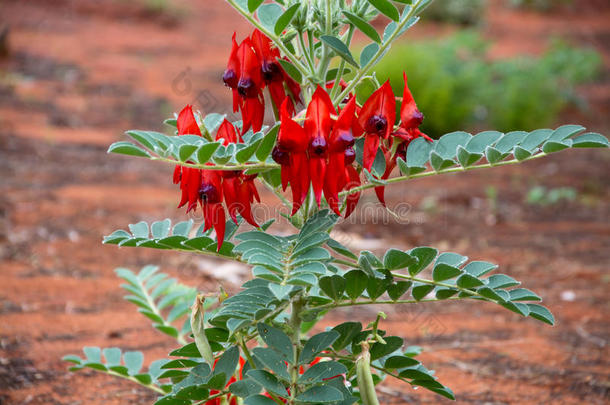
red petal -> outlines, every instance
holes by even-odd
[[[293,198],[293,205],[292,216],[298,211],[305,199],[309,190],[310,183],[308,166],[307,155],[304,153],[293,153],[291,156],[291,163],[290,168],[291,172],[290,177],[290,181]]]
[[[239,180],[236,176],[231,178],[225,178],[222,183],[223,192],[224,198],[225,203],[229,212],[230,217],[231,217],[235,224],[237,224],[237,219],[236,215],[239,211],[238,210],[238,196],[236,190],[236,184]]]
[[[240,81],[251,79],[259,90],[264,85],[260,68],[261,63],[257,55],[253,50],[251,40],[247,37],[239,46],[237,53],[240,65],[240,76],[239,74]]]
[[[230,143],[237,143],[238,139],[237,134],[235,128],[232,123],[231,123],[226,119],[224,119],[217,131],[215,140],[223,140],[223,145],[227,145]]]
[[[322,158],[309,158],[309,172],[313,189],[314,190],[314,194],[318,207],[320,207],[322,193],[324,185],[324,180],[326,172],[326,160]]]
[[[388,80],[367,99],[362,108],[359,114],[359,123],[362,128],[367,128],[367,122],[374,116],[380,116],[385,118],[387,122],[387,125],[384,133],[378,134],[386,138],[389,136],[393,129],[396,118],[396,104],[394,95],[390,84]]]
[[[259,227],[258,226],[252,215],[251,208],[251,189],[248,184],[249,182],[245,181],[237,186],[237,202],[238,204],[237,209],[239,213],[247,222],[255,227]]]
[[[346,208],[344,216],[346,218],[350,216],[353,212],[360,198],[361,192],[355,192],[357,193],[349,194],[346,198]],[[349,179],[349,184],[348,182],[347,189],[349,190],[360,185],[360,178],[358,173],[353,166],[346,166],[346,174]]]
[[[277,108],[281,107],[282,103],[286,96],[283,83],[275,81],[268,84],[269,93],[274,104]]]
[[[329,206],[337,215],[341,216],[338,205],[339,200],[338,195],[338,191],[343,188],[346,181],[345,177],[344,152],[334,153],[329,156],[329,162],[326,170],[327,174],[324,178],[324,194]]]
[[[309,139],[321,136],[328,140],[332,124],[331,113],[336,114],[336,111],[328,94],[322,87],[318,86],[312,97],[312,99],[308,106],[306,114],[306,118],[304,126],[306,132]]]
[[[190,134],[197,135],[201,136],[201,132],[193,114],[192,108],[190,105],[186,105],[181,111],[178,116],[177,123],[178,134],[181,135],[186,134]]]
[[[211,211],[212,215],[212,223],[216,234],[218,245],[217,250],[219,251],[224,241],[226,221],[224,208],[221,202],[216,204],[207,204],[212,207]]]
[[[378,150],[380,142],[379,136],[372,134],[374,135],[366,135],[365,140],[363,154],[363,168],[367,169],[370,172]]]
[[[173,177],[173,183],[176,184],[180,183],[181,179],[181,167],[180,165],[176,165],[174,170]]]
[[[404,72],[404,84],[403,97],[400,114],[401,122],[400,126],[405,129],[409,129],[416,128],[422,123],[423,119],[423,114],[419,111],[417,107],[414,99],[408,87],[407,80],[407,76]]]
[[[309,140],[303,128],[293,120],[292,120],[290,112],[291,102],[287,97],[283,103],[280,112],[281,123],[278,138],[278,146],[279,146],[286,151],[299,153],[307,150],[309,144]]]

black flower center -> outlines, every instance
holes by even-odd
[[[356,155],[355,151],[353,147],[350,147],[346,149],[344,153],[344,161],[345,165],[351,165],[355,160]]]
[[[238,92],[242,97],[247,98],[253,98],[257,96],[258,90],[253,80],[249,78],[247,79],[242,78],[239,81],[237,86]]]
[[[226,69],[223,75],[223,81],[225,85],[231,88],[236,88],[238,83],[237,76],[235,71],[231,69]]]
[[[316,136],[318,137],[313,138],[311,142],[309,147],[310,153],[319,157],[323,157],[326,153],[327,149],[327,144],[325,139],[321,136]]]
[[[388,125],[387,120],[384,116],[378,115],[374,115],[366,122],[365,131],[368,133],[373,133],[381,135],[386,131]]]
[[[221,202],[221,196],[219,190],[213,185],[209,183],[203,183],[199,191],[201,199],[205,202],[212,204]]]
[[[261,69],[263,78],[267,84],[274,81],[282,80],[282,75],[279,67],[277,63],[273,62],[270,63],[264,62]]]
[[[272,159],[277,163],[281,165],[288,165],[290,161],[290,156],[288,152],[278,146],[275,146],[272,151]]]

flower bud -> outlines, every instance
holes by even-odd
[[[205,310],[204,305],[205,297],[198,294],[192,307],[190,322],[192,331],[195,341],[196,346],[204,360],[205,360],[211,368],[214,362],[213,352],[205,334],[205,323],[204,318]]]

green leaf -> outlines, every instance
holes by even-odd
[[[346,247],[339,242],[333,239],[329,239],[326,243],[328,247],[332,249],[336,252],[346,257],[356,260],[358,259],[358,257]]]
[[[310,388],[301,394],[297,395],[296,400],[305,403],[325,403],[341,401],[343,398],[343,394],[337,389],[328,385],[321,385],[319,386],[315,386]]]
[[[244,399],[244,405],[277,405],[277,403],[272,399],[263,395],[258,394],[256,395],[252,395]]]
[[[325,379],[329,379],[347,373],[347,369],[343,364],[333,361],[322,361],[312,366],[308,369],[299,377],[298,382],[299,384],[310,385],[319,382],[321,382]]]
[[[412,265],[408,268],[410,275],[414,276],[418,274],[422,271],[435,259],[439,252],[435,248],[427,247],[417,247],[407,252],[413,257],[417,258],[417,263]]]
[[[568,139],[564,141],[548,141],[543,144],[542,149],[543,152],[548,154],[558,152],[566,149],[571,147],[572,143],[573,142],[569,139]]]
[[[252,350],[255,357],[277,376],[283,380],[290,381],[290,375],[287,370],[286,364],[281,356],[277,352],[270,348],[265,348],[257,347]]]
[[[145,157],[150,158],[150,154],[146,151],[129,142],[122,141],[111,144],[107,151],[107,153],[125,154],[126,155]]]
[[[433,270],[433,281],[442,281],[451,279],[463,273],[459,268],[443,263],[438,263]]]
[[[268,287],[276,298],[279,300],[284,300],[290,293],[294,289],[294,285],[284,285],[271,283]]]
[[[509,291],[510,299],[512,301],[541,301],[542,299],[536,294],[530,290],[525,288],[518,288]]]
[[[411,367],[420,364],[417,360],[411,357],[405,356],[391,356],[384,362],[384,367],[388,369],[401,369],[407,367]]]
[[[384,339],[386,343],[384,344],[377,342],[371,346],[370,351],[371,360],[377,359],[392,353],[398,349],[403,345],[403,339],[397,336],[385,336]]]
[[[247,6],[250,13],[252,13],[262,4],[264,0],[248,0]]]
[[[429,294],[433,289],[435,287],[432,285],[425,284],[421,284],[419,285],[415,285],[412,289],[412,295],[415,300],[419,301]]]
[[[277,60],[289,76],[299,83],[301,83],[303,79],[301,74],[299,70],[291,63],[285,60],[281,59],[277,59]]]
[[[413,257],[407,253],[397,249],[389,249],[385,254],[383,258],[384,267],[389,270],[394,270],[406,268],[417,264],[417,259]]]
[[[257,150],[255,154],[259,161],[264,161],[268,157],[272,150],[274,146],[279,129],[279,125],[275,125],[272,129],[268,131],[259,145]]]
[[[572,146],[576,148],[607,148],[609,143],[607,138],[602,135],[598,133],[587,133],[574,138]]]
[[[327,35],[321,35],[320,40],[330,47],[341,57],[347,62],[354,66],[354,67],[359,68],[358,63],[354,59],[347,46],[339,39],[335,37]]]
[[[457,157],[459,162],[463,167],[467,167],[471,166],[482,158],[482,153],[472,153],[468,151],[461,145],[457,147]]]
[[[360,65],[362,66],[366,66],[372,59],[377,53],[379,49],[379,45],[376,43],[371,43],[364,47],[360,55]]]
[[[258,323],[257,328],[260,336],[267,345],[281,355],[286,362],[293,363],[293,348],[289,337],[281,330],[263,323]]]
[[[474,261],[467,264],[462,270],[467,273],[476,277],[480,277],[484,275],[497,268],[498,266],[492,263],[481,261]]]
[[[482,281],[475,277],[469,274],[463,274],[457,279],[456,283],[458,287],[467,289],[474,288],[484,285]]]
[[[264,27],[271,31],[273,31],[280,17],[283,13],[283,9],[278,5],[273,3],[268,3],[270,4],[265,4],[259,7],[257,11],[257,15],[259,20]]]
[[[501,153],[495,148],[491,146],[488,146],[485,151],[485,156],[489,163],[493,165],[493,164],[497,163],[506,157],[506,155]]]
[[[261,386],[252,380],[247,378],[245,378],[235,382],[228,387],[231,393],[237,396],[244,398],[249,396],[258,394],[261,390]]]
[[[347,294],[347,296],[354,300],[360,296],[366,287],[369,279],[367,275],[363,272],[359,270],[351,270],[343,276],[345,279],[345,291]]]
[[[483,131],[473,136],[464,147],[469,153],[480,154],[484,152],[488,146],[491,146],[499,140],[503,135],[501,132],[495,131]]]
[[[141,369],[143,364],[144,357],[142,352],[136,351],[131,351],[125,353],[123,357],[125,365],[129,371],[129,375],[134,375],[138,373]]]
[[[287,9],[278,19],[276,23],[274,29],[274,33],[279,36],[290,23],[294,17],[300,6],[300,3],[296,3]]]
[[[371,25],[365,20],[357,15],[344,10],[343,13],[347,18],[349,22],[361,31],[367,36],[374,41],[381,44],[381,39],[375,28]]]
[[[335,341],[332,346],[335,351],[339,351],[349,345],[352,341],[362,330],[362,326],[360,322],[345,322],[334,327],[332,330],[339,333],[339,337]]]
[[[387,291],[391,299],[395,301],[401,298],[411,286],[413,282],[407,281],[397,281],[388,286]]]
[[[551,325],[553,326],[555,324],[555,320],[551,312],[546,308],[540,305],[536,304],[527,304],[528,308],[529,308],[530,312],[529,316],[536,319]]]
[[[521,284],[513,278],[504,274],[495,274],[487,278],[487,286],[495,289],[512,287]]]
[[[240,150],[235,154],[235,158],[238,163],[242,163],[246,162],[251,158],[258,148],[262,140],[263,139],[257,139],[259,140],[253,142],[246,147]]]
[[[255,381],[263,387],[267,391],[279,395],[287,398],[288,394],[282,383],[280,383],[276,377],[270,373],[264,370],[250,370],[247,372],[247,376]]]
[[[388,0],[368,0],[368,2],[380,12],[394,21],[399,21],[400,17],[399,13],[395,6]]]
[[[298,360],[299,364],[305,364],[309,363],[314,360],[317,354],[324,350],[333,344],[340,336],[339,332],[332,330],[323,332],[313,336],[306,343],[300,355]]]
[[[345,290],[346,285],[346,281],[342,276],[334,275],[330,276],[322,277],[319,281],[319,285],[321,289],[325,294],[331,298],[336,301],[342,297]]]
[[[237,346],[232,346],[223,353],[217,361],[213,371],[213,375],[223,374],[225,377],[224,381],[221,385],[223,388],[227,383],[236,370],[240,355]]]
[[[201,164],[208,162],[212,156],[220,146],[220,142],[210,142],[212,143],[207,143],[199,147],[197,151],[197,162]]]

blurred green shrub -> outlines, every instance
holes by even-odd
[[[534,9],[540,11],[549,11],[554,7],[558,6],[562,4],[568,4],[573,3],[573,0],[506,0],[510,5],[514,7],[525,7]]]
[[[482,20],[484,13],[486,4],[486,0],[434,0],[424,12],[424,18],[444,22],[466,25],[473,25]]]
[[[531,205],[539,205],[543,206],[554,205],[562,201],[562,200],[571,201],[575,200],[579,193],[573,187],[563,187],[548,189],[543,186],[537,186],[530,189],[526,197],[526,202]]]
[[[397,95],[401,97],[403,88],[402,71],[406,71],[409,77],[409,85],[421,110],[426,116],[422,129],[430,135],[436,137],[455,130],[491,128],[503,131],[528,130],[554,124],[560,112],[567,104],[578,100],[574,88],[576,84],[593,80],[600,73],[601,57],[595,50],[571,47],[563,42],[554,42],[546,53],[539,57],[524,57],[489,62],[486,58],[487,43],[476,32],[466,31],[445,39],[415,41],[405,44],[397,44],[376,67],[379,83],[389,79]],[[371,90],[365,84],[359,88],[359,98],[368,96]]]

